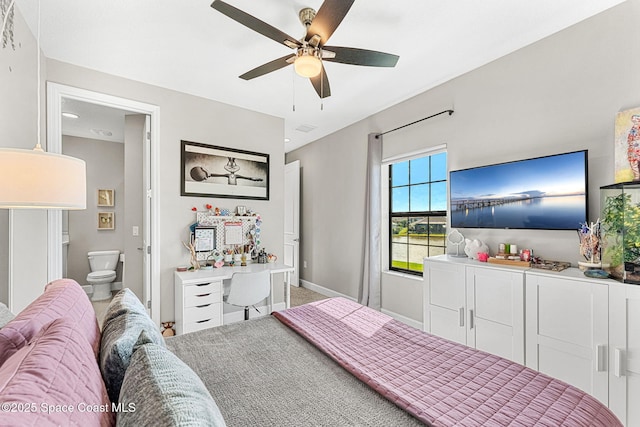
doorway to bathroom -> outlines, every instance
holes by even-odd
[[[157,106],[48,82],[47,87],[47,131],[48,151],[61,153],[84,159],[87,165],[87,210],[73,212],[49,211],[49,280],[61,277],[69,277],[94,290],[108,288],[116,290],[123,286],[133,290],[147,307],[152,318],[159,323],[159,297],[153,297],[159,295],[159,268],[153,257],[158,240],[157,216],[158,197],[152,193],[158,178],[155,168],[157,152],[159,110]],[[122,254],[116,267],[116,276],[106,286],[89,264],[88,252],[115,250]],[[104,300],[94,304],[98,307],[106,307]]]

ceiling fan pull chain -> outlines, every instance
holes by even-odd
[[[321,66],[321,76],[320,74],[321,80],[321,97],[320,95],[321,101],[320,110],[323,111],[323,98],[324,93],[323,89],[324,77],[324,68],[325,67]]]

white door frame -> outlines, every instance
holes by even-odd
[[[295,268],[291,275],[291,285],[299,286],[300,268],[299,263],[300,229],[300,161],[297,160],[284,165],[284,173],[285,186],[284,205],[284,263]]]
[[[160,293],[159,232],[160,228],[159,219],[159,199],[158,184],[159,180],[158,167],[159,163],[160,119],[160,108],[154,105],[51,82],[47,82],[47,151],[54,153],[62,153],[62,99],[67,98],[148,115],[151,117],[151,145],[152,149],[150,154],[151,176],[151,210],[150,214],[151,230],[150,242],[152,258],[151,267],[151,302],[150,313],[151,317],[156,324],[160,325]],[[62,219],[61,210],[50,210],[48,212],[48,282],[62,277]]]

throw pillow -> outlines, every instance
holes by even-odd
[[[93,349],[95,357],[98,353],[100,338],[100,332],[94,309],[84,290],[72,279],[60,279],[47,284],[43,293],[0,330],[0,365],[35,337],[38,332],[47,324],[58,318],[65,317],[69,318],[77,324],[77,330],[83,334]]]
[[[2,405],[0,412],[0,426],[18,425],[43,426],[48,425],[103,426],[114,425],[115,418],[92,348],[73,319],[62,317],[44,326],[38,335],[28,344],[19,350],[0,367],[0,401]]]
[[[100,367],[107,390],[112,402],[117,402],[125,372],[129,365],[134,346],[141,332],[146,331],[152,342],[164,346],[164,339],[161,334],[158,326],[154,324],[136,295],[130,289],[126,288],[116,294],[106,311],[100,345]]]
[[[159,426],[226,426],[218,407],[205,386],[195,372],[166,348],[154,344],[152,339],[143,331],[140,335],[123,382],[119,400],[119,407],[129,410],[117,412],[117,425],[122,427]]]

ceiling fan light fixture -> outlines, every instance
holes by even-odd
[[[297,74],[303,77],[309,78],[317,76],[321,72],[322,66],[321,60],[315,55],[311,53],[305,52],[295,58],[294,67]]]

